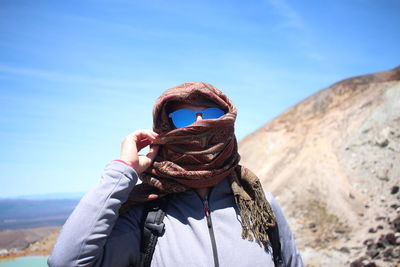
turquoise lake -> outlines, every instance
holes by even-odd
[[[22,257],[11,260],[4,261],[0,261],[0,267],[46,267],[47,265],[47,256],[25,256],[27,257]]]

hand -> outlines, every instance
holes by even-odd
[[[121,146],[120,160],[124,161],[133,167],[137,173],[139,175],[147,169],[152,163],[158,152],[159,146],[157,145],[151,145],[152,141],[157,138],[158,134],[152,131],[148,130],[139,130],[130,134],[123,139]],[[142,149],[150,144],[150,151],[147,155],[139,155],[138,152]]]

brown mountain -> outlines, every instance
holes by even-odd
[[[305,261],[308,266],[345,266],[356,260],[365,264],[372,262],[384,266],[398,266],[400,254],[400,234],[394,229],[400,225],[400,219],[394,221],[400,211],[398,187],[400,179],[400,67],[393,70],[346,79],[316,93],[291,108],[239,142],[239,150],[242,157],[241,164],[250,168],[262,179],[263,185],[275,195],[280,202],[295,235]]]

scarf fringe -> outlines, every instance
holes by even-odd
[[[245,173],[241,172],[241,176],[235,178],[244,185],[239,187],[232,185],[233,192],[238,188],[242,188],[245,192],[241,192],[235,193],[235,200],[240,212],[242,227],[242,238],[250,241],[254,241],[265,249],[267,250],[269,241],[268,232],[270,228],[275,226],[276,222],[276,218],[271,206],[267,200],[261,185],[258,179],[251,182],[253,174],[246,169],[246,175],[242,176]]]

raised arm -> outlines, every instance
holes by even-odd
[[[125,138],[122,143],[120,160],[111,162],[106,167],[99,183],[83,197],[64,225],[48,261],[49,266],[101,266],[120,261],[119,253],[108,253],[114,250],[127,255],[126,259],[133,260],[137,245],[134,240],[126,240],[127,236],[132,235],[138,237],[136,229],[135,220],[128,219],[133,213],[128,214],[119,218],[119,208],[127,199],[130,192],[138,180],[138,174],[148,168],[157,153],[158,147],[151,147],[149,153],[145,156],[139,156],[137,152],[149,144],[156,138],[156,134],[150,131],[136,131]]]

